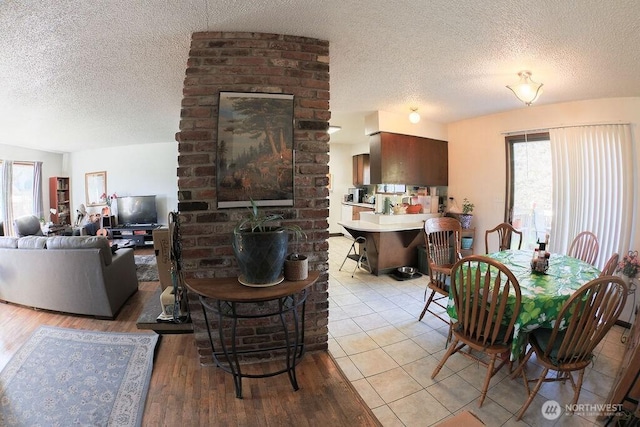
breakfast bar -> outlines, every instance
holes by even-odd
[[[367,238],[366,247],[368,259],[372,274],[379,275],[389,273],[399,267],[406,266],[418,267],[418,246],[424,244],[423,229],[426,218],[436,217],[440,214],[421,214],[385,215],[362,212],[360,220],[338,222],[354,239],[361,236]]]

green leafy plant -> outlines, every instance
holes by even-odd
[[[467,198],[465,198],[463,199],[462,208],[462,213],[465,214],[470,214],[472,213],[474,208],[474,204],[470,202]]]
[[[234,229],[235,232],[254,232],[277,231],[282,230],[293,233],[297,241],[299,238],[306,237],[306,235],[298,225],[282,225],[278,224],[272,225],[271,223],[275,221],[282,220],[284,216],[277,214],[265,214],[261,212],[253,199],[251,201],[251,207],[247,207],[250,213],[249,217],[245,218],[238,223]]]

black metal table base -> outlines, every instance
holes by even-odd
[[[304,327],[307,290],[303,289],[300,293],[279,298],[270,301],[277,301],[277,308],[263,313],[243,313],[239,308],[244,305],[256,303],[244,302],[232,302],[220,300],[210,300],[202,296],[199,297],[201,303],[214,361],[218,367],[233,375],[237,399],[242,399],[242,378],[263,378],[278,375],[286,372],[294,390],[299,390],[295,369],[304,352]],[[264,318],[278,315],[284,334],[284,345],[248,350],[237,350],[237,328],[239,319],[249,319]],[[276,350],[286,350],[286,366],[282,369],[276,371],[260,374],[242,373],[239,355],[261,353]],[[207,310],[218,315],[218,334],[222,351],[216,351],[213,338]],[[223,323],[225,318],[231,319],[231,349],[225,342],[225,329]],[[293,332],[288,329],[286,315],[291,314],[293,326]],[[298,308],[302,308],[302,319],[300,322]],[[222,355],[225,360],[220,360]]]

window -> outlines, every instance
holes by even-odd
[[[552,178],[550,142],[548,132],[534,135],[514,135],[506,138],[507,144],[508,174],[510,178],[507,183],[507,220],[517,229],[523,232],[522,249],[533,249],[538,241],[544,241],[547,234],[551,234],[552,224]]]
[[[42,162],[31,162],[4,160],[0,160],[0,221],[4,221],[4,232],[9,235],[13,235],[13,227],[8,225],[13,223],[15,218],[25,215],[34,215],[43,218],[41,173],[42,167]]]
[[[12,206],[14,217],[15,218],[25,215],[29,215],[34,213],[34,200],[33,196],[34,180],[34,163],[22,163],[14,162],[13,167]]]
[[[600,269],[613,252],[626,253],[629,249],[631,237],[635,232],[634,223],[636,215],[634,208],[633,139],[629,124],[566,127],[551,129],[546,133],[531,135],[513,135],[506,137],[507,153],[507,198],[505,219],[524,231],[528,238],[522,248],[528,248],[549,233],[552,252],[566,253],[573,238],[582,231],[591,231],[598,237],[600,250],[596,265]]]

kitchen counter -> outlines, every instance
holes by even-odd
[[[362,207],[366,208],[375,209],[375,204],[369,203],[365,203],[347,202],[342,202],[343,205],[354,206]]]
[[[363,220],[353,221],[344,221],[338,222],[355,238],[362,236],[367,239],[366,247],[371,273],[378,275],[389,273],[402,266],[411,266],[418,267],[418,252],[417,247],[424,244],[424,217],[439,216],[439,214],[415,214],[416,221],[412,221],[414,214],[397,215],[397,220],[402,222],[380,224],[370,221]]]
[[[348,229],[352,229],[367,232],[391,232],[411,230],[415,230],[417,229],[422,230],[424,226],[424,221],[407,223],[379,224],[362,220],[355,221],[340,221],[338,224]]]

